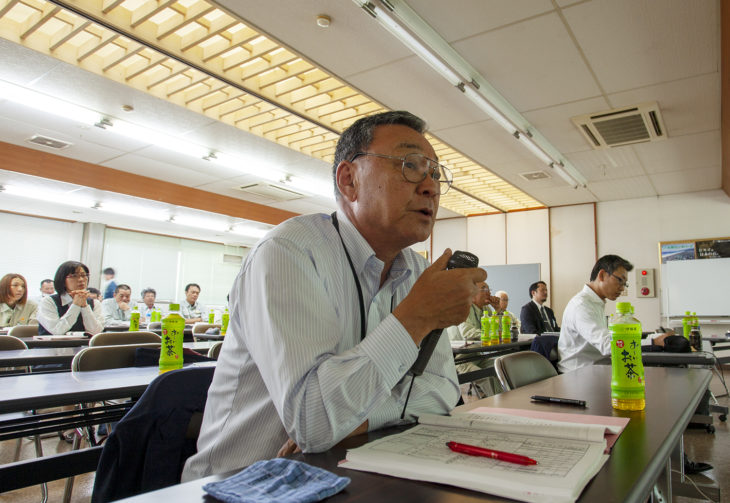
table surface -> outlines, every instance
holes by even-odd
[[[155,367],[128,367],[124,368],[96,371],[25,374],[4,377],[0,379],[3,391],[0,397],[0,413],[18,412],[35,409],[129,397],[140,397],[151,381],[159,375],[159,369]],[[192,365],[201,365],[216,364],[214,362]]]
[[[644,502],[655,481],[664,469],[673,449],[679,440],[711,378],[711,372],[705,369],[685,369],[666,367],[652,367],[646,369],[647,406],[645,411],[631,412],[613,410],[610,403],[610,367],[601,365],[587,367],[465,405],[459,410],[467,410],[482,406],[528,409],[555,412],[630,417],[629,423],[617,441],[606,464],[587,486],[579,500],[585,502]],[[336,464],[345,458],[346,450],[397,430],[391,429],[346,439],[331,450],[320,454],[300,454],[293,457],[351,478],[353,482],[340,493],[327,500],[333,503],[377,501],[381,502],[428,503],[492,501],[505,501],[503,498],[444,485],[409,480],[341,468]],[[139,503],[151,503],[159,501],[200,502],[215,501],[205,495],[202,487],[205,483],[220,479],[235,472],[208,477],[130,498],[124,501]],[[529,398],[533,394],[582,399],[588,401],[586,409],[547,403],[532,403]],[[665,399],[670,392],[672,400]]]
[[[77,346],[75,347],[51,348],[35,348],[23,350],[0,350],[0,367],[7,367],[58,363],[70,363],[75,355],[82,350],[85,346]],[[215,343],[207,341],[193,342],[183,343],[183,347],[196,351],[205,353]]]
[[[531,347],[532,340],[519,340],[516,342],[502,343],[497,345],[483,346],[480,341],[469,341],[469,344],[465,346],[461,343],[458,345],[452,344],[452,352],[454,355],[478,353],[482,353],[497,352],[505,350],[519,350]],[[453,341],[454,343],[459,341]]]

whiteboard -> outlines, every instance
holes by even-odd
[[[730,292],[728,288],[728,279],[730,279],[730,258],[682,260],[668,262],[662,265],[662,274],[661,278],[662,286],[662,306],[663,316],[679,316],[684,315],[685,311],[696,312],[698,316],[730,317]]]
[[[486,281],[490,288],[492,295],[497,291],[502,290],[506,291],[509,297],[508,310],[518,316],[522,306],[531,300],[529,293],[529,286],[535,282],[540,281],[540,263],[533,263],[531,264],[519,264],[497,265],[482,266],[487,272],[488,276]]]

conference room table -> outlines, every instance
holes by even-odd
[[[10,367],[47,364],[70,364],[76,354],[82,350],[86,346],[77,346],[73,347],[51,348],[36,348],[21,350],[0,350],[0,367]],[[183,347],[200,353],[205,355],[210,348],[215,343],[210,341],[199,341],[197,342],[189,342],[183,343]]]
[[[683,369],[668,367],[651,367],[646,369],[646,409],[642,411],[618,411],[611,408],[610,391],[611,368],[602,364],[583,368],[461,406],[459,410],[466,411],[479,407],[513,408],[552,412],[628,417],[630,421],[616,442],[606,463],[586,487],[578,502],[645,502],[655,486],[671,502],[671,480],[672,454],[678,446],[691,416],[711,378],[711,371],[704,369]],[[341,476],[351,477],[352,481],[345,489],[326,501],[334,503],[354,503],[375,501],[385,503],[445,503],[488,501],[506,501],[502,498],[461,488],[421,481],[417,481],[346,469],[337,465],[345,458],[347,449],[356,447],[386,435],[403,431],[403,428],[391,428],[346,439],[330,450],[319,454],[298,454],[291,457],[331,471]],[[122,500],[128,503],[156,503],[160,501],[174,501],[178,503],[192,503],[218,501],[203,492],[202,485],[234,475],[237,471],[211,476]],[[587,400],[586,408],[548,403],[531,403],[530,396],[535,394]]]

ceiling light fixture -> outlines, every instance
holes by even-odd
[[[186,140],[117,118],[109,118],[98,112],[4,81],[0,80],[0,100],[5,99],[35,109],[88,125],[97,127],[135,140],[199,159],[204,159],[241,172],[254,175],[265,180],[274,181],[280,180],[288,174],[272,166],[262,166],[261,159],[249,159],[214,151],[210,148],[196,144]],[[334,196],[310,189],[319,182],[296,176],[298,182],[305,185],[302,190],[318,195]]]
[[[10,195],[37,200],[39,201],[59,204],[76,207],[91,208],[97,203],[94,200],[74,193],[76,191],[51,191],[43,189],[39,189],[34,186],[10,185],[3,185],[4,193]]]
[[[412,9],[402,0],[352,0],[374,18],[386,29],[449,82],[463,92],[465,96],[503,128],[516,138],[537,157],[546,164],[552,167],[573,187],[586,186],[587,181],[577,169],[554,147],[526,121],[518,111],[495,89],[429,25]]]

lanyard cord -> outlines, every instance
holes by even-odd
[[[341,242],[350,267],[351,271],[357,290],[360,310],[361,340],[365,339],[366,333],[366,323],[364,303],[363,295],[361,285],[352,261],[350,255],[340,232],[338,220],[335,212],[331,213],[332,223],[337,232]],[[391,301],[390,312],[392,313],[394,306],[394,295],[391,295]]]
[[[332,219],[332,223],[337,232],[341,242],[350,267],[355,283],[357,290],[360,310],[361,340],[365,339],[366,331],[366,322],[364,304],[363,295],[360,282],[357,275],[349,253],[340,232],[336,211],[331,214]]]

